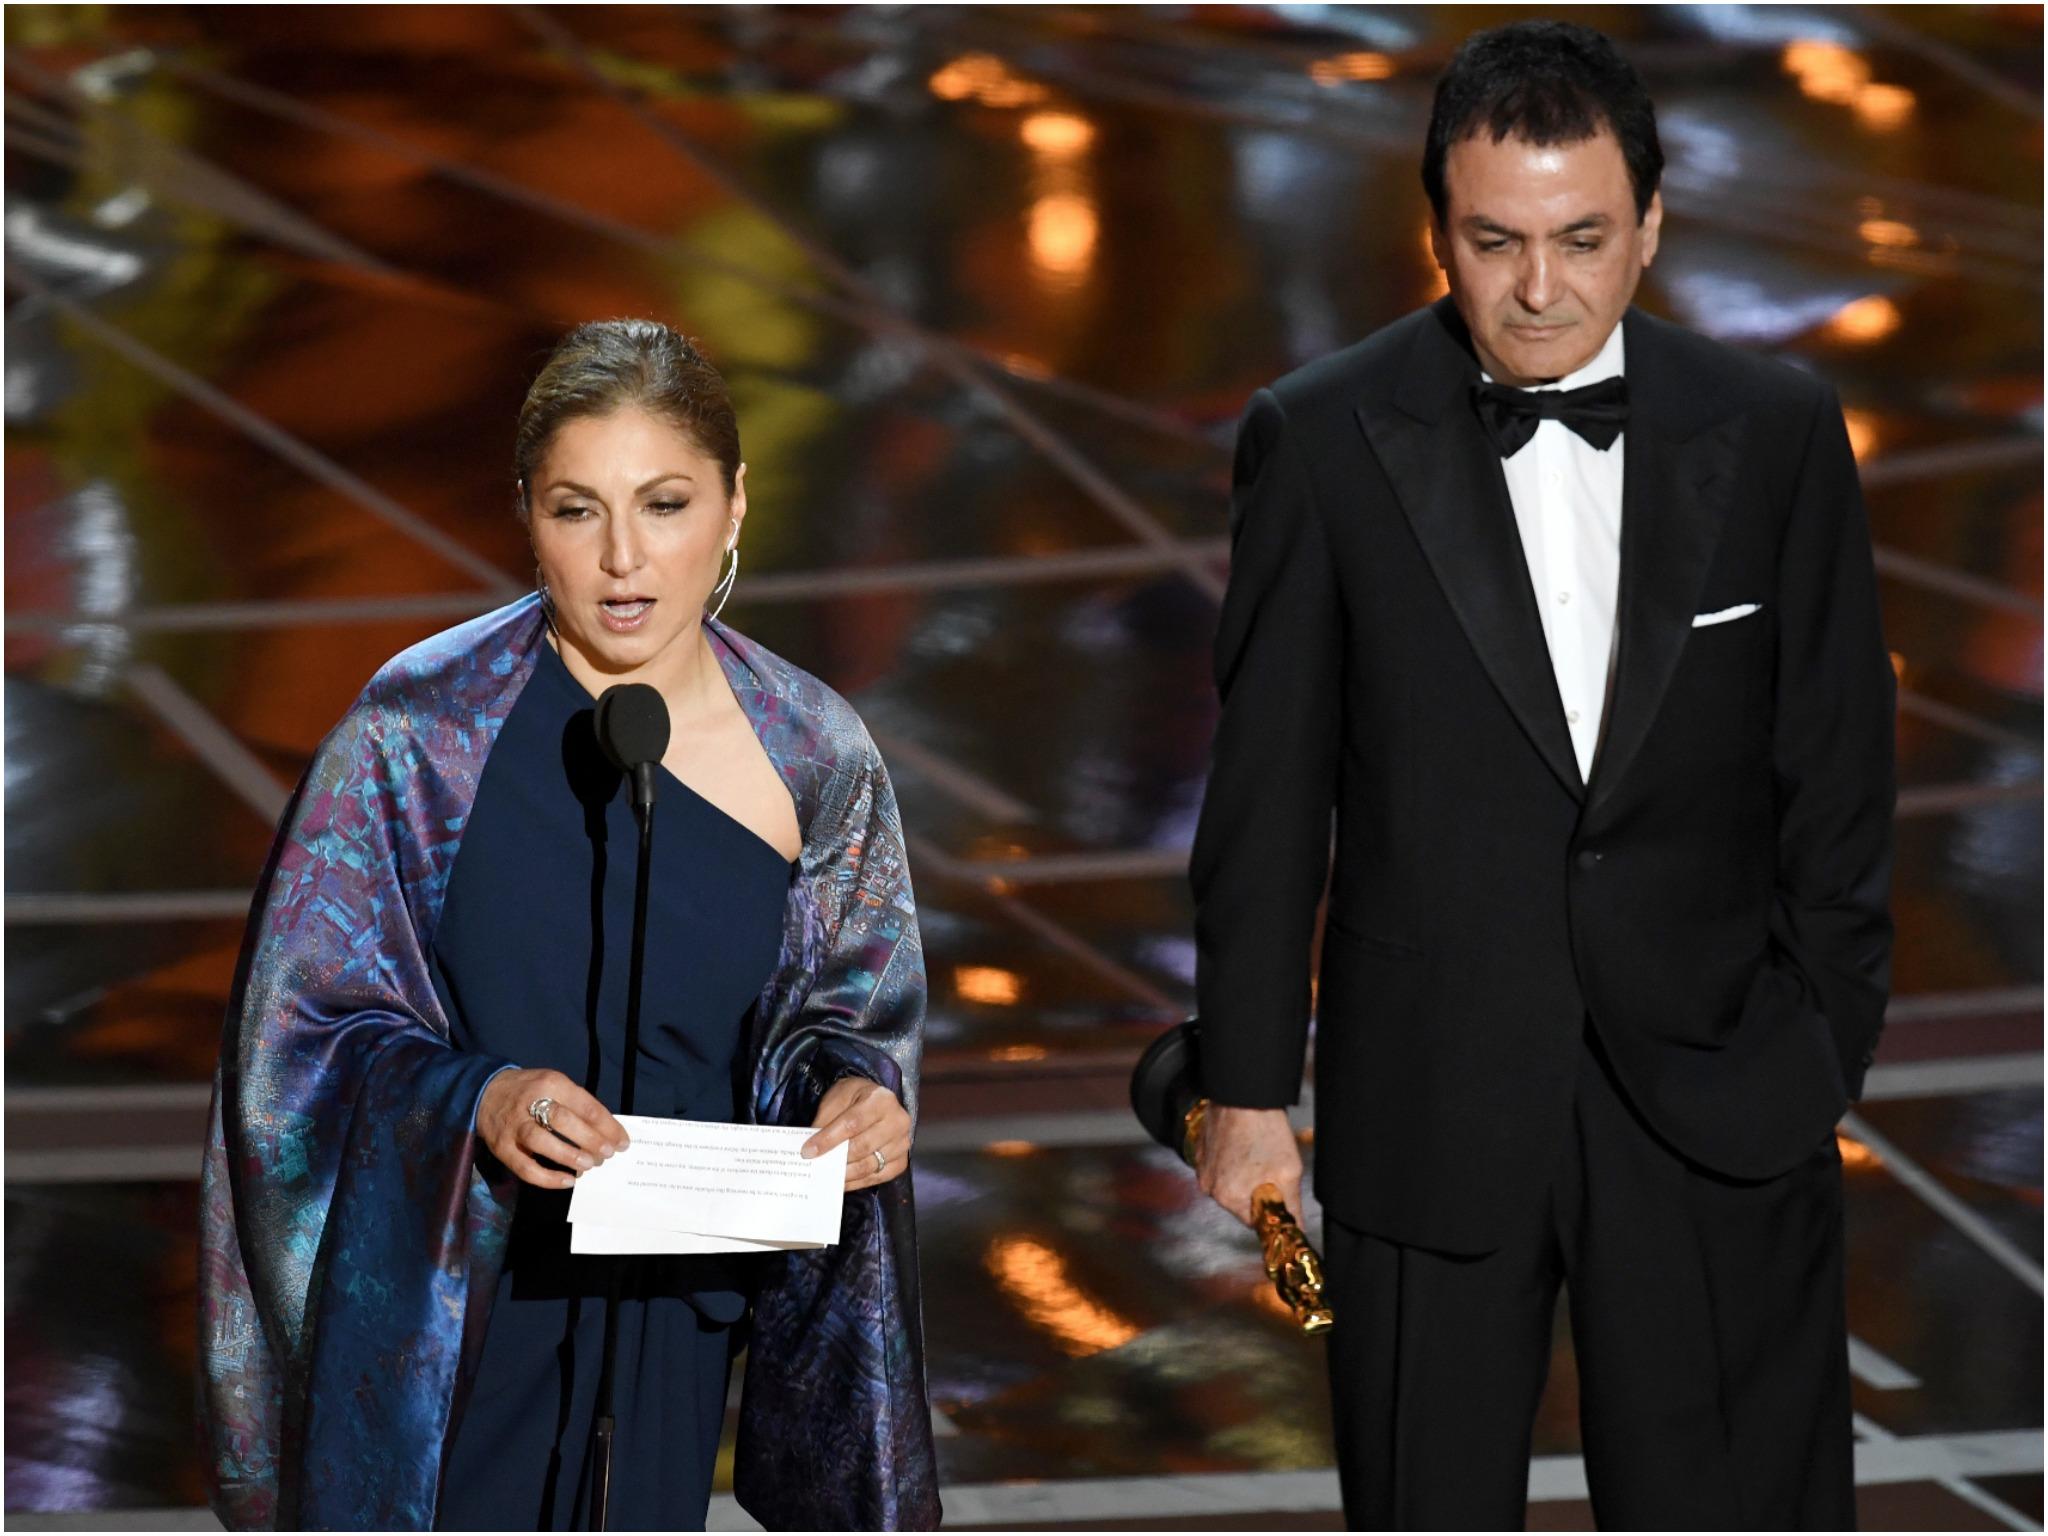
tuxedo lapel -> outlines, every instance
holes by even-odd
[[[1395,398],[1359,407],[1358,418],[1445,595],[1493,684],[1543,759],[1574,799],[1585,796],[1498,452],[1486,437],[1467,396],[1480,372],[1448,301],[1441,301],[1421,325]]]
[[[1722,531],[1741,448],[1743,420],[1728,403],[1681,375],[1664,324],[1631,308],[1623,324],[1632,413],[1626,430],[1615,678],[1592,775],[1588,809],[1596,809],[1611,796],[1650,729],[1690,632],[1692,617]]]

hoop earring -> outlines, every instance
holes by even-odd
[[[711,620],[716,620],[730,595],[736,582],[739,564],[736,539],[728,548],[730,563],[727,571],[712,593],[718,600],[706,616]]]
[[[546,622],[550,630],[560,634],[556,627],[556,613],[553,599],[542,569],[536,565],[536,588],[541,604]]]

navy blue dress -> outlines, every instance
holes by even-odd
[[[522,1185],[486,1336],[445,1457],[435,1525],[443,1529],[587,1529],[589,1455],[610,1266],[628,1265],[618,1332],[611,1529],[702,1528],[727,1394],[733,1326],[745,1313],[746,1260],[743,1256],[579,1257],[568,1252],[567,1194]],[[638,835],[621,775],[601,758],[591,726],[593,701],[551,647],[544,647],[533,675],[502,728],[481,778],[429,961],[455,1046],[561,1071],[619,1109]],[[792,865],[760,837],[663,771],[658,781],[635,1113],[705,1120],[735,1119],[743,1021],[776,963]]]

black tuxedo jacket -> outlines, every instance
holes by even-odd
[[[1330,880],[1316,1011],[1316,1193],[1337,1219],[1401,1242],[1462,1253],[1488,1250],[1517,1203],[1537,1198],[1568,1129],[1574,1070],[1589,1017],[1625,1089],[1661,1136],[1696,1163],[1741,1179],[1774,1176],[1824,1143],[1872,1058],[1889,988],[1895,690],[1854,461],[1834,391],[1791,367],[1725,347],[1631,308],[1623,322],[1629,396],[1615,671],[1590,784],[1577,768],[1501,466],[1468,399],[1480,367],[1448,298],[1259,391],[1241,423],[1234,474],[1232,567],[1214,655],[1222,708],[1193,860],[1204,1086],[1222,1104],[1282,1107],[1298,1098],[1310,1011],[1310,962],[1319,901]],[[1752,616],[1696,629],[1693,617],[1750,602]]]

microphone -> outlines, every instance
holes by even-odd
[[[655,792],[655,769],[664,755],[670,739],[670,720],[666,704],[658,689],[646,684],[624,683],[607,688],[597,701],[593,723],[598,742],[606,758],[632,779],[633,808],[637,819],[644,821],[653,807]]]
[[[633,810],[639,834],[619,1112],[632,1114],[639,1049],[640,1012],[649,903],[655,771],[669,744],[672,723],[661,692],[648,684],[626,683],[608,687],[596,702],[592,725],[601,751],[612,764],[631,777]],[[596,1413],[593,1427],[590,1523],[594,1530],[607,1530],[616,1427],[614,1403],[618,1316],[628,1260],[613,1261],[608,1278]]]

